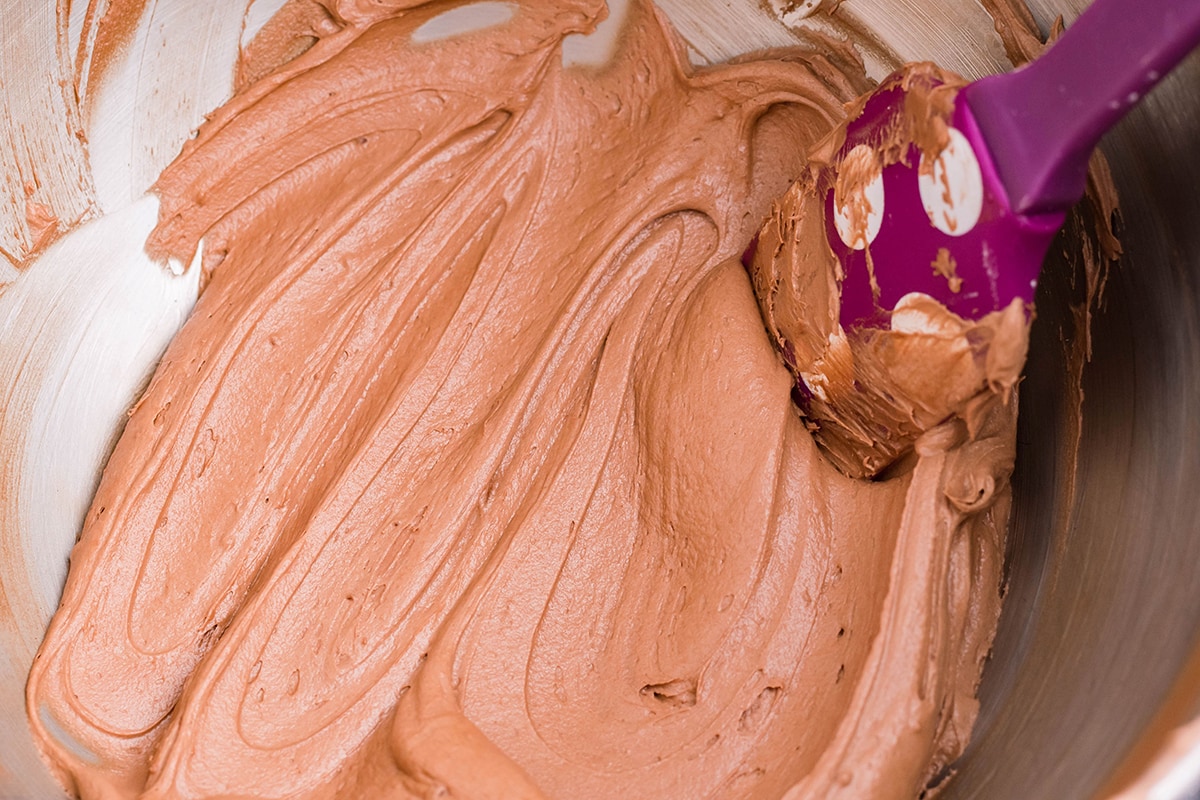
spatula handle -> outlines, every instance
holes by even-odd
[[[961,94],[982,133],[1014,211],[1023,215],[1066,210],[1084,194],[1089,157],[1105,132],[1113,126],[1200,42],[1200,0],[1096,0],[1039,59],[1013,72],[986,78],[966,87]]]

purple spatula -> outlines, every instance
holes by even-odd
[[[829,194],[830,241],[846,269],[840,320],[846,330],[879,322],[879,310],[890,310],[902,295],[915,291],[927,293],[961,316],[972,319],[1006,306],[1015,296],[1031,303],[1044,255],[1070,207],[1084,194],[1089,157],[1103,135],[1200,42],[1200,0],[1096,0],[1039,59],[1011,73],[991,76],[961,89],[953,117],[954,138],[945,159],[946,184],[937,175],[930,198],[929,180],[918,180],[919,154],[887,168],[882,176],[884,207],[872,209],[878,226],[869,242],[880,293],[878,304],[873,299],[863,250],[849,247],[837,231],[833,192]],[[898,88],[875,95],[848,129],[843,155],[861,144],[873,142],[904,106],[904,91]],[[928,267],[943,247],[953,255],[960,291],[953,292],[949,281]]]
[[[1200,0],[1096,0],[1037,61],[1010,73],[989,77],[960,88],[935,149],[919,136],[887,157],[889,137],[914,117],[911,86],[897,78],[886,82],[861,105],[861,113],[848,124],[845,141],[833,162],[838,181],[825,187],[826,233],[842,269],[840,322],[852,345],[873,331],[890,329],[892,312],[901,298],[914,292],[929,296],[969,323],[1011,306],[1015,299],[1031,306],[1043,258],[1067,211],[1084,194],[1089,158],[1102,136],[1200,42]],[[810,413],[813,424],[847,428],[837,433],[874,447],[872,405],[858,379],[842,391],[856,397],[828,397],[828,386],[807,386],[802,375],[797,380],[797,399],[803,407],[816,391],[829,418]],[[903,442],[876,448],[862,473],[874,474],[902,450]],[[906,435],[910,443],[916,434],[910,425]]]

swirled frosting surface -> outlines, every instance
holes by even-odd
[[[171,345],[113,452],[74,553],[64,596],[28,680],[28,708],[38,746],[68,789],[89,798],[634,797],[914,797],[964,747],[975,713],[974,689],[996,625],[1015,408],[996,403],[971,430],[955,419],[923,435],[908,470],[880,482],[847,479],[824,459],[790,400],[791,376],[772,343],[740,253],[768,215],[791,237],[774,266],[795,298],[774,298],[817,327],[835,318],[836,277],[803,250],[824,247],[820,227],[776,199],[805,168],[807,149],[843,120],[843,105],[868,87],[845,52],[780,51],[701,71],[689,68],[663,18],[646,3],[632,3],[613,60],[605,67],[562,67],[563,37],[589,31],[604,12],[598,0],[509,4],[484,28],[440,39],[427,26],[450,5],[338,1],[289,12],[311,44],[275,29],[240,89],[159,178],[160,222],[148,245],[156,256],[186,264],[201,251],[206,287],[191,318]]]

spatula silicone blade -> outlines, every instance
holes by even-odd
[[[898,325],[939,324],[926,310],[941,305],[964,338],[978,333],[967,329],[980,320],[1013,328],[1013,315],[1029,317],[1043,260],[1070,207],[1084,195],[1089,160],[1101,137],[1200,42],[1200,0],[1096,0],[1040,58],[1014,72],[956,85],[930,65],[903,69],[854,106],[844,137],[816,181],[829,246],[840,267],[839,329],[822,363],[809,372],[797,369],[796,399],[826,450],[842,470],[858,476],[874,476],[907,450],[924,430],[962,411],[973,392],[958,369],[979,367],[960,357],[941,359],[925,345],[908,350],[931,358],[932,370],[942,370],[947,398],[928,391],[914,402],[895,397],[904,380],[885,386],[869,385],[878,369],[864,368],[866,347],[874,348],[870,359],[891,358],[884,372],[902,374],[909,356],[883,334],[895,334]],[[1024,357],[1023,343],[1010,372],[1014,383]],[[973,377],[980,393],[989,388],[988,379]],[[745,259],[750,270],[756,249],[753,244]],[[976,358],[991,358],[984,343]]]

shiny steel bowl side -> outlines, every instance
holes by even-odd
[[[1156,752],[1168,731],[1200,713],[1200,192],[1200,55],[1195,55],[1107,138],[1103,145],[1120,195],[1122,258],[1091,321],[1091,360],[1082,372],[1081,405],[1067,356],[1082,334],[1074,314],[1084,290],[1063,252],[1078,251],[1079,243],[1064,237],[1054,248],[1041,285],[1021,408],[1006,600],[993,652],[980,689],[981,713],[971,742],[940,798],[1063,800],[1105,797]],[[880,40],[866,50],[874,74],[895,60],[932,59],[971,78],[1009,66],[987,15],[975,0],[844,0],[845,15]],[[787,44],[795,39],[769,15],[783,0],[659,0],[701,60],[718,60],[757,46]],[[1043,31],[1061,11],[1071,20],[1087,0],[1030,0]],[[6,738],[26,735],[14,725],[0,732],[0,795],[7,796],[3,769]]]
[[[1200,711],[1200,336],[1200,55],[1196,53],[1103,142],[1120,198],[1122,257],[1107,284],[1100,310],[1092,319],[1092,357],[1082,374],[1083,401],[1078,419],[1065,354],[1077,334],[1068,304],[1080,294],[1057,247],[1052,250],[1039,292],[1026,381],[1022,384],[1008,589],[995,646],[980,692],[981,712],[973,739],[944,798],[1092,798],[1117,790],[1161,745],[1165,734]],[[1045,2],[1035,9],[1043,26],[1052,18]]]

